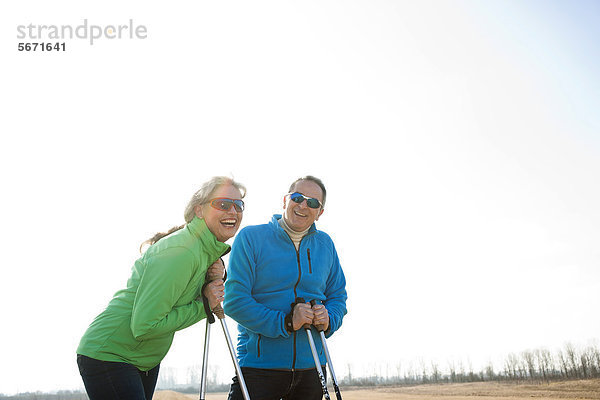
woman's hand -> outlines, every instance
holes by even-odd
[[[220,304],[224,299],[224,281],[221,279],[216,279],[206,285],[203,291],[203,294],[208,300],[211,311]]]
[[[217,259],[208,269],[206,275],[206,279],[207,281],[211,281],[219,279],[223,279],[225,271],[224,263],[220,260],[222,259]]]

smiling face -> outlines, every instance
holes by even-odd
[[[233,206],[227,211],[217,209],[211,206],[210,202],[196,207],[195,210],[197,216],[204,219],[208,228],[216,237],[219,242],[224,242],[233,237],[239,228],[243,216],[243,212],[237,212]],[[217,198],[225,198],[237,200],[242,200],[241,192],[235,187],[231,185],[224,185],[217,188],[211,197],[211,200]]]
[[[297,203],[290,200],[290,196],[286,195],[284,198],[284,212],[283,217],[288,226],[293,230],[297,232],[302,232],[309,228],[319,217],[324,211],[322,207],[314,209],[307,206],[307,201],[302,201],[302,203]],[[323,194],[321,188],[314,182],[306,180],[301,180],[295,184],[292,192],[298,192],[302,194],[306,197],[318,199],[322,204],[323,198]]]

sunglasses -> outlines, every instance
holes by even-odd
[[[226,211],[230,210],[233,205],[236,212],[243,212],[244,208],[244,201],[237,199],[221,198],[217,198],[210,201],[210,205],[214,208],[221,211]]]
[[[307,206],[310,208],[316,209],[320,207],[322,207],[322,203],[318,199],[314,198],[307,197],[300,193],[296,192],[289,194],[291,200],[299,204],[301,204],[305,199],[307,202]]]

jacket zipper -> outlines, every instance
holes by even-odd
[[[296,283],[294,287],[294,302],[297,296],[297,288],[300,282],[302,274],[301,271],[300,255],[299,250],[296,250],[297,257],[298,273],[298,278]],[[295,369],[296,353],[296,332],[294,332],[294,347],[293,354],[292,367],[292,371],[296,370]]]
[[[311,249],[307,248],[307,254],[309,266],[309,273],[312,274],[312,267],[310,254],[310,250]]]
[[[298,271],[298,279],[293,289],[294,293],[294,302],[297,296],[297,288],[300,282],[302,274],[301,271],[300,255],[299,250],[302,242],[307,235],[305,235],[300,241],[299,246],[298,244],[298,249],[295,249],[296,253],[297,257]],[[297,332],[293,332],[293,337],[294,346],[293,355],[292,366],[291,370],[295,372],[295,365],[297,353],[296,350]],[[310,252],[307,248],[308,253],[309,263],[309,267],[310,273],[312,273],[310,259]],[[295,248],[295,246],[290,236],[286,234],[292,243]]]
[[[299,251],[297,249],[296,252],[297,256],[298,274],[298,278],[296,283],[294,286],[294,302],[297,295],[297,288],[300,282],[302,273],[301,272],[301,267]]]
[[[260,344],[262,335],[260,333],[258,336],[257,345],[258,357],[260,357]]]

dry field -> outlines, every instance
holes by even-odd
[[[600,399],[600,379],[563,382],[555,382],[548,384],[521,384],[490,382],[455,384],[423,385],[408,387],[399,387],[342,389],[342,396],[344,400],[426,400],[430,399],[451,400],[533,400],[582,399]],[[186,395],[169,391],[159,391],[154,395],[154,400],[181,400],[198,399],[198,394]],[[217,393],[215,394],[207,394],[207,400],[227,400],[227,393]],[[332,389],[329,394],[335,399]]]

